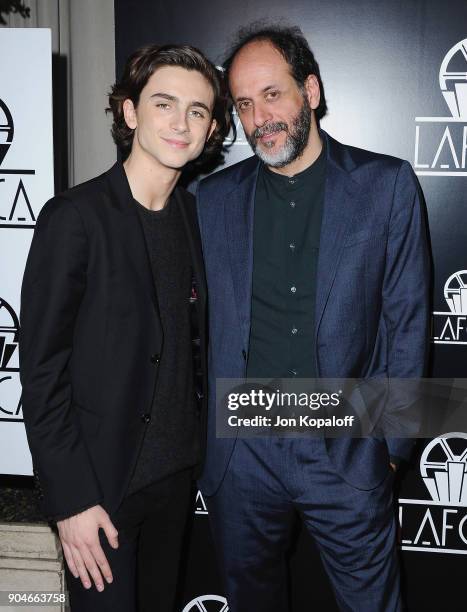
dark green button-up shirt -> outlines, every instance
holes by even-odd
[[[273,377],[316,377],[314,326],[317,266],[325,184],[326,159],[324,147],[319,157],[310,167],[290,178],[274,172],[263,165],[259,172],[255,198],[253,252],[253,274],[250,343],[247,368],[247,376],[268,378]]]

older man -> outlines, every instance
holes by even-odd
[[[341,609],[359,612],[394,612],[400,610],[399,577],[395,544],[395,523],[392,506],[392,478],[396,462],[410,453],[410,439],[297,439],[274,437],[259,439],[222,439],[215,436],[215,379],[232,377],[327,378],[416,377],[423,374],[426,359],[428,307],[428,256],[419,191],[413,171],[407,162],[340,144],[318,127],[327,109],[318,65],[299,28],[272,27],[242,31],[225,64],[231,96],[254,156],[202,181],[197,195],[209,298],[209,350],[210,404],[207,463],[200,485],[207,502],[231,612],[271,612],[287,610],[284,560],[294,519],[298,513],[317,544]]]

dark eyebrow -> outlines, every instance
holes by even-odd
[[[207,105],[199,101],[195,101],[191,102],[190,106],[194,106],[199,107],[205,109],[209,114],[211,111]]]
[[[170,101],[177,101],[178,99],[177,97],[164,93],[160,92],[156,92],[158,93],[155,93],[150,96],[151,98],[156,97],[160,97],[164,99],[166,99]]]
[[[155,97],[159,97],[167,100],[176,102],[180,100],[175,96],[161,92],[156,92],[158,93],[155,93],[150,96],[151,98]],[[209,113],[211,112],[208,106],[202,102],[198,101],[192,101],[189,106],[194,106],[203,108],[204,109]]]
[[[269,90],[273,89],[277,89],[277,86],[275,85],[268,85],[262,89],[261,93],[265,93]],[[246,96],[244,97],[240,97],[236,98],[235,103],[236,103],[247,100],[251,100],[251,98]]]

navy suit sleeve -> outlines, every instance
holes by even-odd
[[[74,327],[86,286],[87,258],[87,240],[82,221],[75,207],[69,200],[60,197],[49,201],[39,216],[24,275],[21,298],[20,371],[23,388],[23,414],[31,452],[44,497],[44,510],[47,516],[54,520],[75,514],[100,502],[102,496],[87,449],[83,441],[76,415],[72,408],[72,392],[69,367],[73,346]]]
[[[399,170],[395,184],[388,236],[385,273],[383,283],[383,315],[388,340],[387,373],[389,379],[412,378],[422,377],[425,373],[429,339],[429,291],[430,263],[427,242],[427,237],[421,192],[416,178],[410,164],[403,162]],[[405,424],[403,412],[413,397],[414,386],[407,385],[401,390],[391,383],[390,399],[384,418],[384,429],[398,431],[406,426],[407,437],[419,427],[417,423],[409,421]],[[405,438],[387,438],[390,455],[408,458],[413,444],[412,440]]]

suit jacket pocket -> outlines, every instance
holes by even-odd
[[[74,406],[77,411],[81,427],[83,431],[87,435],[92,436],[96,436],[99,430],[102,421],[102,417],[91,411],[75,403]]]

